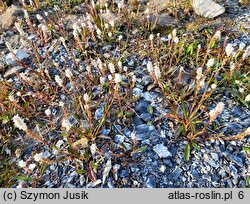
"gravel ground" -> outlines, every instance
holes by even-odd
[[[164,119],[157,123],[157,118],[168,111],[168,108],[157,90],[147,91],[147,87],[151,84],[152,80],[147,74],[146,67],[147,60],[139,61],[135,55],[127,60],[127,66],[131,69],[135,68],[138,78],[141,78],[141,83],[138,83],[133,90],[133,95],[142,95],[134,107],[137,115],[132,118],[133,124],[130,126],[125,126],[118,120],[108,129],[101,129],[100,134],[109,138],[114,149],[110,149],[103,157],[103,161],[99,168],[96,182],[90,182],[85,175],[80,175],[76,172],[75,165],[70,161],[55,163],[47,167],[42,177],[42,181],[37,183],[37,187],[102,187],[106,188],[121,187],[142,187],[151,188],[162,187],[166,188],[177,187],[246,187],[246,177],[250,175],[250,155],[242,150],[243,146],[249,147],[250,138],[247,137],[241,141],[230,141],[216,140],[203,142],[199,144],[200,150],[193,148],[191,152],[191,158],[187,163],[184,159],[184,150],[187,142],[177,136],[173,128],[173,124],[169,119]],[[236,104],[231,98],[230,93],[226,93],[220,98],[220,102],[224,102],[225,108],[222,114],[216,119],[216,123],[223,127],[220,131],[227,135],[234,135],[240,133],[250,126],[250,112],[248,108]],[[145,150],[126,157],[116,157],[112,156],[122,146],[128,151],[132,149],[133,143],[131,136],[132,131],[136,133],[136,138],[138,142],[137,147]],[[49,159],[58,158],[58,151],[49,151],[45,148],[39,147],[40,152],[43,150]],[[22,159],[28,158],[31,154],[32,150],[38,147],[30,145],[22,156]],[[98,119],[102,117],[102,109],[97,109],[95,115]],[[58,147],[63,148],[65,141],[62,139],[57,142]],[[148,108],[150,105],[153,109],[153,114],[149,113]],[[209,109],[214,108],[217,102],[215,98],[214,102]],[[61,59],[58,51],[55,59]],[[65,54],[64,48],[61,46],[62,54]],[[51,138],[59,138],[52,134]],[[108,169],[105,174],[105,168]],[[110,52],[116,54],[116,52]]]

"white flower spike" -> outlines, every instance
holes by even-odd
[[[24,119],[22,119],[18,114],[16,115],[12,118],[12,119],[14,123],[14,124],[17,128],[26,132],[28,129],[28,128],[25,122],[24,123]]]

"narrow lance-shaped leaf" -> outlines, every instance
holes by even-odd
[[[192,142],[192,145],[195,149],[200,150],[200,148],[197,144],[196,142]]]
[[[188,114],[187,113],[186,107],[184,102],[182,101],[181,105],[182,103],[182,108],[185,119],[186,119]]]
[[[243,151],[246,152],[250,152],[250,147],[243,147]]]
[[[32,181],[32,178],[31,177],[23,176],[14,176],[15,179],[25,181]]]
[[[187,144],[185,148],[185,156],[184,154],[185,161],[189,161],[190,159],[190,144]]]
[[[85,174],[86,172],[87,171],[82,169],[78,169],[77,168],[76,173],[82,175],[80,174]]]
[[[247,177],[246,182],[246,187],[249,188],[250,188],[250,177]]]
[[[133,155],[137,153],[140,153],[146,151],[146,150],[148,146],[147,145],[143,146],[135,150],[130,154]]]
[[[147,109],[148,113],[150,113],[152,116],[153,112],[153,108],[150,104],[148,107],[147,105]]]

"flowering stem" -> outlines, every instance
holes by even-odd
[[[119,84],[116,84],[115,87],[115,94],[118,101],[119,107],[121,112],[122,110],[122,105],[119,93]]]
[[[27,130],[26,133],[27,135],[43,143],[48,145],[48,143],[42,138],[32,132],[33,131]]]

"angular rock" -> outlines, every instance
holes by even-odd
[[[86,185],[86,188],[92,188],[102,183],[102,180],[100,179],[96,180],[95,182],[91,182]]]
[[[134,117],[133,118],[133,123],[137,126],[144,124],[143,123],[143,122],[140,117],[136,116]]]
[[[132,92],[133,94],[133,96],[140,96],[142,93],[144,91],[139,88],[135,87]]]
[[[127,169],[123,169],[123,171],[122,169],[119,176],[122,178],[128,177],[129,175],[129,171]]]
[[[152,119],[152,118],[151,114],[147,113],[144,113],[140,115],[141,119],[145,121],[146,122],[153,120]]]
[[[3,76],[4,76],[4,78],[8,79],[9,78],[15,76],[16,73],[20,73],[20,72],[24,71],[25,68],[20,66],[14,66],[16,67],[11,67],[7,69]]]
[[[23,12],[21,8],[17,6],[13,5],[9,7],[5,12],[0,15],[0,30],[4,30],[8,29],[13,25],[17,18],[19,16],[23,15]]]
[[[119,144],[123,143],[125,139],[125,136],[119,134],[115,136],[114,141]]]
[[[103,129],[100,131],[100,135],[107,135],[112,131],[109,129]]]
[[[4,72],[5,70],[4,64],[0,61],[0,73]]]
[[[136,104],[135,109],[136,110],[138,114],[148,113],[147,108],[150,104],[148,101],[144,100],[141,100]]]
[[[128,151],[132,149],[132,145],[126,142],[123,143],[123,144],[126,149],[127,151],[128,149]]]
[[[162,144],[158,144],[154,146],[153,149],[158,155],[160,158],[164,158],[171,157],[172,155],[170,151],[168,151],[167,147],[166,147]]]
[[[145,100],[150,102],[154,102],[154,101],[158,95],[157,93],[145,92],[142,94],[142,96]]]
[[[112,167],[111,159],[110,159],[106,162],[102,175],[102,183],[104,184],[107,178]]]
[[[147,189],[148,188],[156,188],[156,181],[155,176],[150,175],[145,183]]]
[[[177,167],[169,176],[170,181],[171,180],[175,180],[174,181],[178,180],[178,179],[183,171],[181,168]]]
[[[218,168],[219,167],[219,163],[214,161],[213,159],[209,159],[208,162],[209,165],[215,168]]]
[[[56,142],[56,147],[59,148],[64,144],[64,141],[62,140],[58,140],[57,144]]]
[[[161,173],[164,173],[166,170],[166,166],[165,165],[161,165],[159,169]]]
[[[138,125],[136,128],[136,140],[138,140],[139,141],[148,139],[150,135],[155,133],[156,131],[155,127],[151,125],[141,124],[142,125]]]
[[[222,155],[229,160],[241,167],[243,167],[244,163],[243,165],[243,159],[242,158],[237,156],[238,155],[234,155],[228,152],[223,152]]]
[[[150,20],[151,25],[153,26],[152,29],[169,28],[174,27],[178,25],[178,21],[173,17],[167,14],[161,14],[157,15],[154,15],[150,16],[149,20]]]
[[[10,37],[14,35],[14,32],[10,30],[6,31],[6,36],[9,36]]]
[[[220,160],[219,159],[219,155],[216,153],[211,153],[211,157],[216,161]]]
[[[97,120],[102,118],[103,116],[103,109],[102,108],[98,108],[95,113],[95,119],[97,119]]]
[[[193,0],[193,1],[192,5],[194,10],[198,15],[208,18],[214,18],[224,13],[225,12],[225,8],[222,6],[218,4],[211,0]]]
[[[20,50],[14,50],[15,57],[12,53],[7,54],[6,58],[5,59],[5,60],[7,64],[12,66],[15,65],[16,65],[16,61],[15,58],[17,58],[17,60],[21,61],[25,59],[29,58],[29,54],[27,54],[24,50],[18,49]]]
[[[194,170],[191,171],[191,173],[192,177],[198,180],[199,178],[200,180],[200,176],[198,171],[194,169]]]
[[[0,49],[2,49],[6,47],[4,41],[0,40]]]

